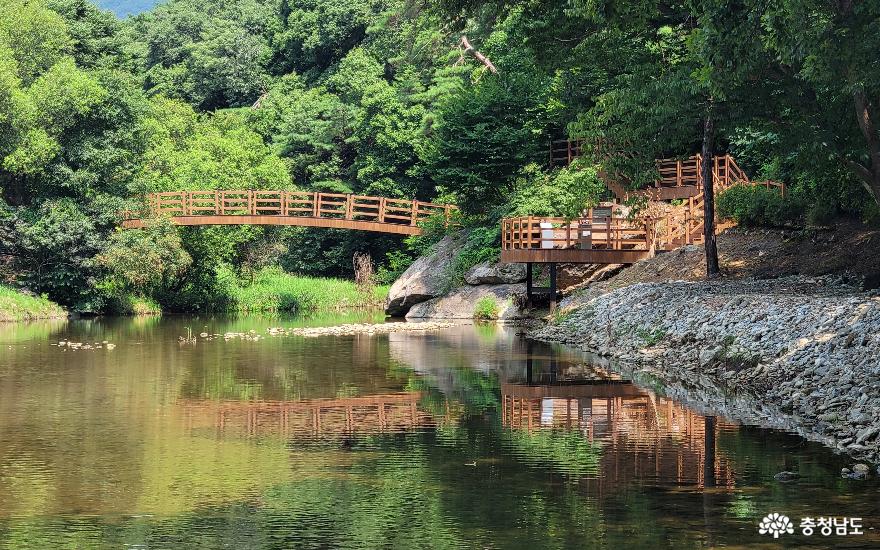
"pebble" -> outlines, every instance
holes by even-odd
[[[56,343],[51,343],[50,346],[56,346],[62,349],[62,351],[94,350],[103,349],[111,350],[115,349],[116,345],[105,340],[101,342],[96,342],[91,344],[86,342],[75,342],[62,340]]]
[[[348,324],[326,327],[289,328],[273,327],[266,330],[270,336],[300,336],[307,337],[330,336],[343,336],[359,334],[385,334],[393,332],[420,332],[446,329],[452,327],[455,323],[445,322],[392,322],[388,323],[368,324]]]

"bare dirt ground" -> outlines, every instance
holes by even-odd
[[[866,228],[858,223],[844,223],[831,229],[789,230],[733,228],[718,236],[719,257],[725,278],[774,278],[795,275],[809,276],[840,275],[845,281],[868,288],[877,288],[880,284],[880,230]],[[675,280],[705,280],[705,257],[702,245],[685,247],[636,263],[600,285],[609,290],[640,282],[661,282]]]

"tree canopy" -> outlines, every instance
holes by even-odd
[[[4,277],[77,309],[100,312],[120,289],[166,296],[204,287],[206,297],[222,293],[221,273],[246,270],[259,244],[271,243],[260,263],[319,275],[350,275],[352,252],[368,252],[391,273],[406,265],[406,248],[399,238],[308,229],[220,228],[179,231],[180,242],[162,232],[161,239],[181,249],[173,268],[143,284],[130,278],[121,250],[145,245],[112,236],[120,210],[136,207],[135,198],[148,191],[239,188],[331,191],[457,202],[468,224],[495,227],[498,217],[511,212],[569,216],[604,196],[599,173],[622,172],[636,185],[654,178],[654,158],[693,154],[699,150],[707,105],[712,105],[718,152],[731,152],[752,176],[786,181],[796,202],[784,211],[819,221],[837,215],[880,219],[880,136],[878,132],[880,5],[869,2],[666,0],[619,2],[353,0],[170,0],[124,21],[84,0],[7,0],[0,7],[0,247]],[[603,144],[570,168],[549,166],[549,140],[570,137]],[[463,36],[493,64],[494,72],[461,45]]]

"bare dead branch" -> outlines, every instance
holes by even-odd
[[[472,55],[481,63],[493,74],[499,73],[493,63],[484,55],[473,47],[469,41],[466,35],[462,35],[460,42],[460,44],[463,49],[462,55],[467,54]]]

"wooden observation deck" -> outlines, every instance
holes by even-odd
[[[606,179],[609,190],[621,201],[641,195],[656,203],[637,215],[631,215],[629,209],[618,203],[606,203],[600,208],[587,209],[581,217],[574,220],[535,216],[504,218],[501,226],[502,244],[501,261],[508,263],[565,263],[628,264],[651,256],[658,251],[670,250],[685,245],[702,243],[704,239],[702,159],[698,155],[685,159],[662,159],[657,161],[659,178],[653,185],[643,189],[632,190],[618,181]],[[715,157],[711,171],[716,195],[736,185],[774,188],[785,194],[785,184],[771,181],[757,182],[750,180],[730,155]],[[564,148],[565,157],[558,160],[570,160],[581,153],[583,145],[577,142]],[[723,229],[734,225],[728,220],[716,220],[717,228]],[[561,155],[563,149],[551,150],[551,155]]]

